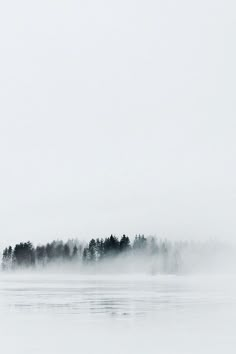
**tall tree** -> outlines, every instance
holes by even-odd
[[[89,243],[88,251],[89,253],[90,261],[95,261],[96,259],[96,241],[94,239],[90,239],[92,240]]]
[[[125,235],[123,235],[120,241],[120,251],[122,252],[130,250],[130,242],[129,237],[128,237]]]
[[[69,244],[65,244],[64,246],[63,253],[63,257],[65,260],[69,260],[70,258],[70,249],[68,245]]]

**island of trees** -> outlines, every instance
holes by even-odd
[[[103,266],[107,269],[116,263],[119,269],[124,271],[131,267],[135,268],[141,271],[148,267],[151,272],[178,273],[183,267],[187,254],[193,261],[197,253],[201,260],[213,250],[212,243],[205,244],[189,242],[172,242],[151,237],[146,238],[144,235],[138,235],[131,241],[129,237],[125,235],[119,238],[113,235],[109,236],[111,237],[92,239],[86,244],[76,239],[65,241],[58,240],[42,245],[34,246],[30,241],[18,243],[14,247],[10,246],[4,249],[2,256],[2,271],[13,270],[24,268],[46,268],[54,265],[71,266],[77,266],[84,269],[94,267],[98,268]],[[223,247],[214,245],[215,250]]]

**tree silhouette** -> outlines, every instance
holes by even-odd
[[[104,244],[104,252],[105,256],[113,256],[117,255],[120,249],[120,244],[118,238],[112,235],[110,237],[105,239]]]
[[[63,250],[63,256],[64,260],[67,260],[67,262],[70,258],[70,249],[68,245],[69,244],[65,244]]]
[[[120,250],[121,252],[128,251],[129,251],[131,246],[130,247],[130,242],[129,237],[128,237],[124,235],[123,235],[120,241]]]
[[[35,251],[33,246],[31,242],[29,241],[26,243],[21,243],[16,245],[13,252],[13,264],[16,266],[33,266],[35,263]]]
[[[94,239],[91,239],[90,243],[89,241],[88,253],[89,251],[89,257],[90,261],[95,261],[96,259],[96,241]]]
[[[10,245],[9,247],[4,249],[2,257],[2,268],[3,270],[7,270],[11,269],[12,265],[12,248]]]
[[[136,235],[133,243],[133,249],[136,251],[144,251],[146,249],[147,245],[147,239],[143,236],[145,235],[140,236],[142,235]]]
[[[72,255],[72,259],[75,260],[78,256],[78,247],[75,245],[73,248]]]

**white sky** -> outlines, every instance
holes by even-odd
[[[233,239],[236,231],[236,175],[235,158],[236,154],[235,85],[236,80],[235,17],[236,6],[234,0],[144,0],[102,0],[53,0],[29,1],[8,0],[0,3],[0,219],[0,245],[31,239],[36,242],[57,238],[78,237],[83,239],[126,233],[131,236],[137,233],[153,234],[161,237],[202,239],[212,237]]]

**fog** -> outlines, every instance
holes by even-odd
[[[178,241],[172,242],[166,239],[159,239],[142,235],[137,235],[133,240],[125,235],[119,238],[113,235],[105,238],[91,239],[88,243],[75,239],[70,239],[66,241],[59,240],[55,240],[51,242],[34,246],[30,241],[20,243],[15,245],[11,245],[3,250],[2,257],[1,269],[3,273],[22,272],[28,271],[32,272],[32,277],[34,272],[41,272],[46,274],[52,272],[60,274],[64,273],[101,275],[104,274],[133,274],[160,275],[167,274],[183,275],[210,274],[236,274],[236,248],[235,244],[210,240],[206,242],[194,241]]]
[[[132,354],[208,354],[235,353],[236,301],[236,259],[235,255],[236,211],[235,62],[236,5],[234,0],[118,0],[40,0],[8,0],[0,2],[0,249],[3,253],[0,275],[0,352],[6,354],[95,354]],[[139,241],[146,244],[142,249],[126,239],[100,241],[108,235],[129,235],[132,242],[139,233],[156,237],[159,243]],[[67,239],[84,241],[73,245]]]

